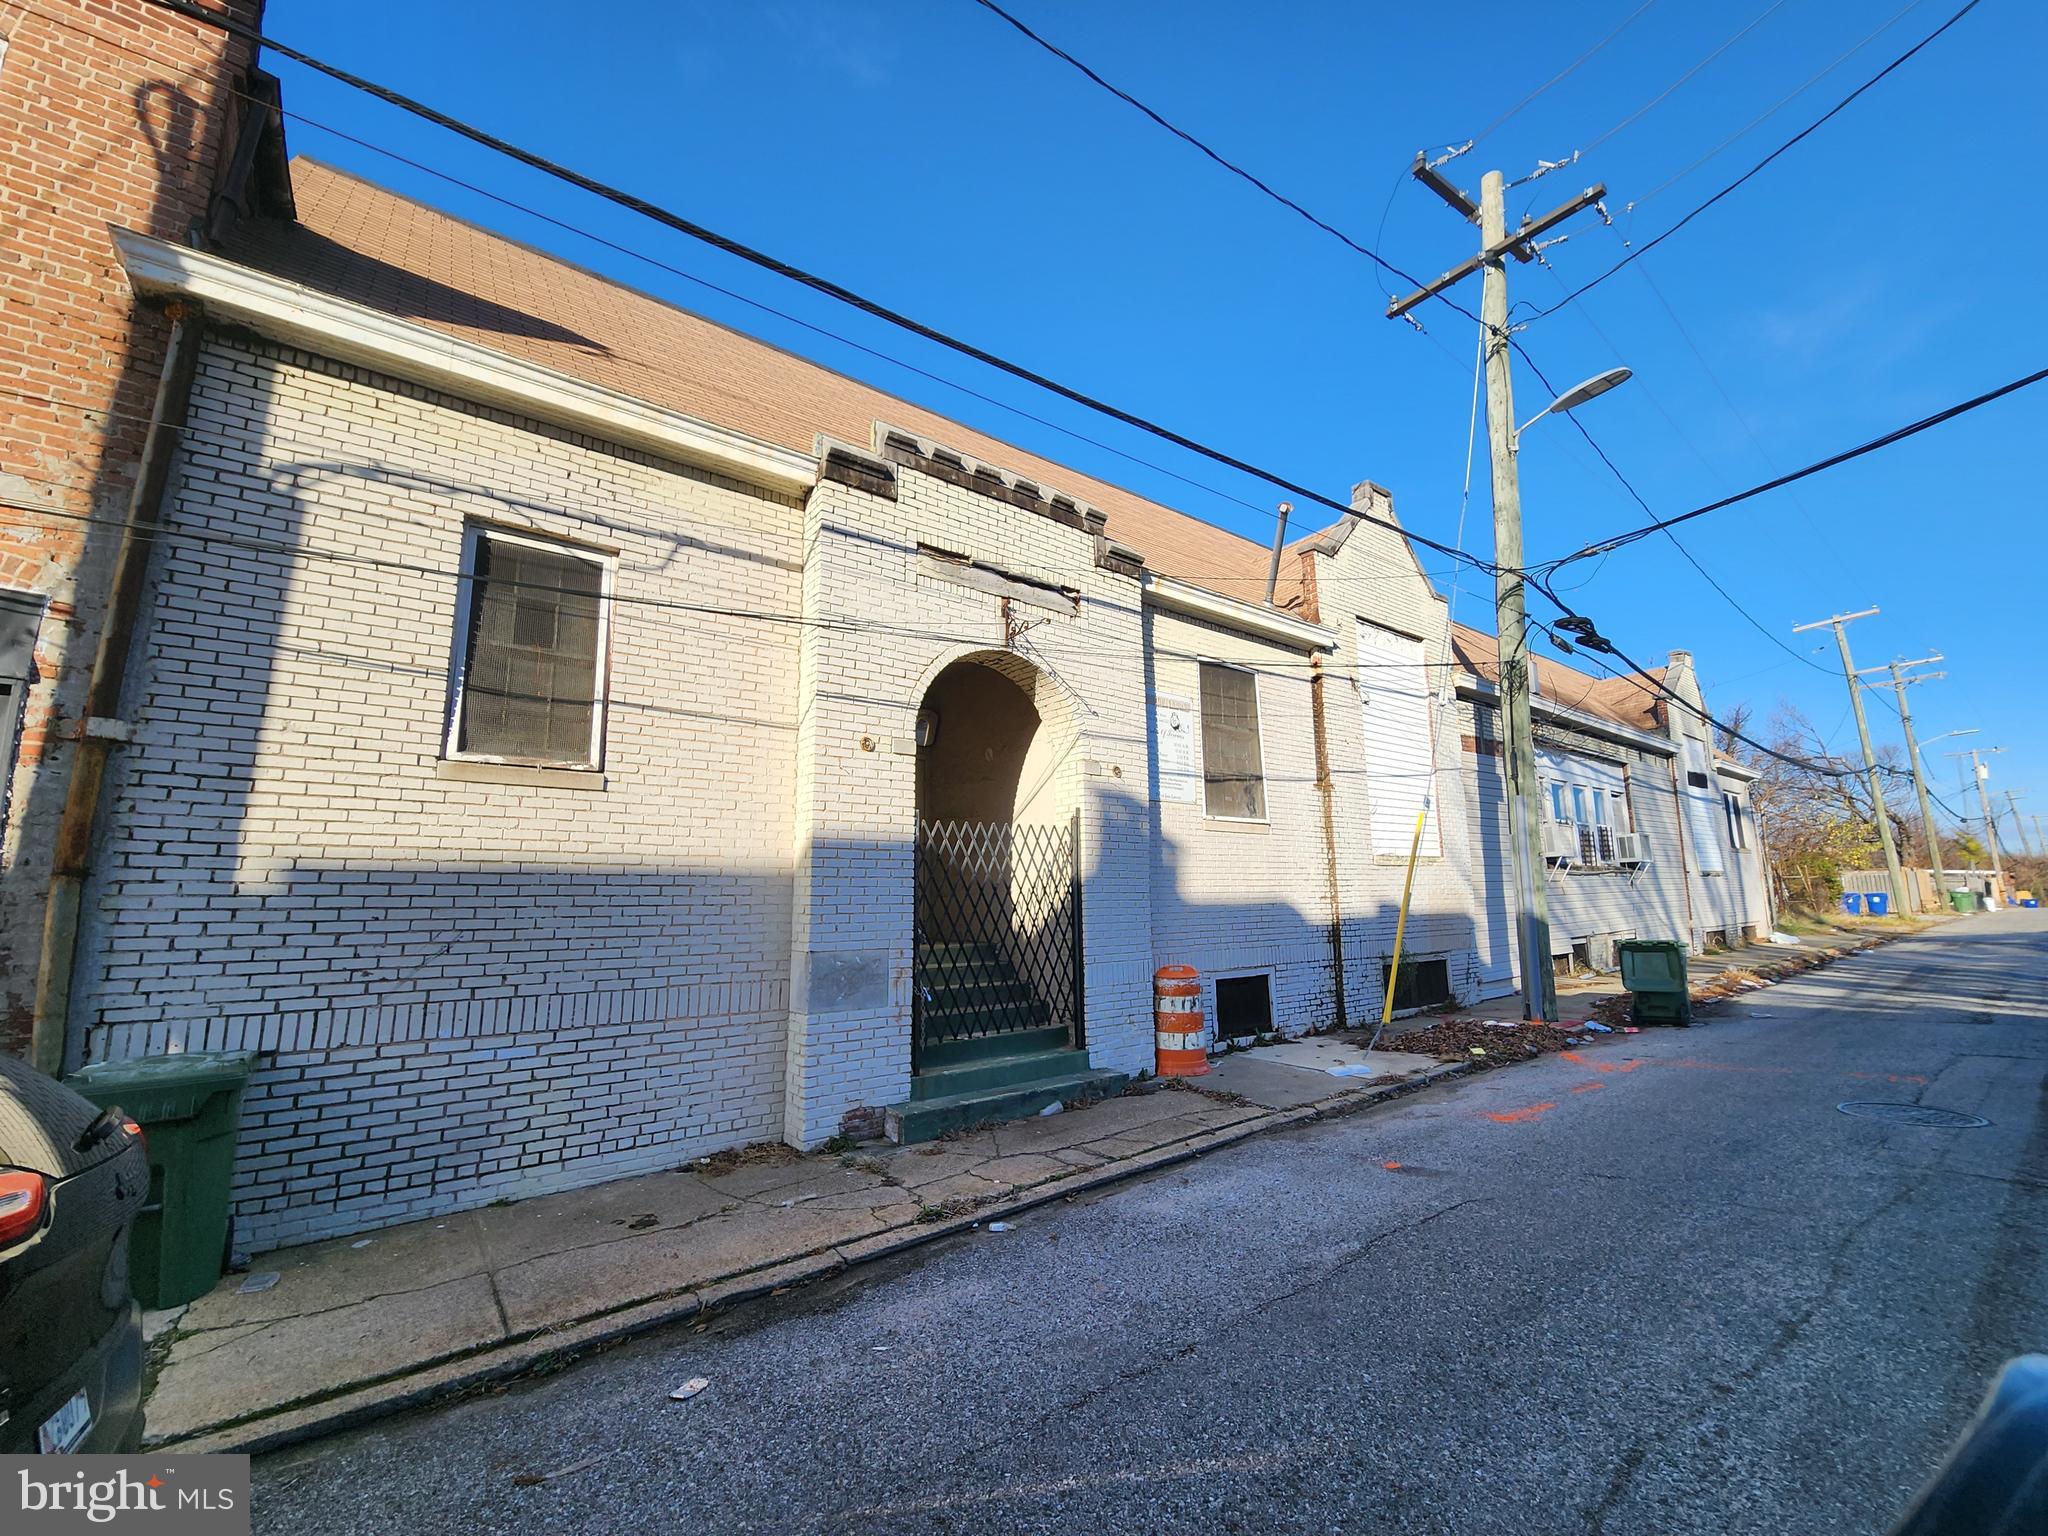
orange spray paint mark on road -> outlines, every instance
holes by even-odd
[[[1639,1059],[1634,1059],[1624,1062],[1604,1062],[1591,1059],[1576,1051],[1567,1050],[1560,1053],[1563,1058],[1577,1065],[1588,1067],[1600,1073],[1632,1072],[1645,1063]]]
[[[1866,1081],[1880,1081],[1896,1085],[1925,1085],[1931,1080],[1925,1076],[1918,1074],[1849,1073],[1845,1075],[1853,1080]]]
[[[1487,1112],[1485,1117],[1495,1122],[1505,1124],[1520,1123],[1536,1119],[1556,1107],[1556,1101],[1546,1101],[1514,1110],[1500,1112]]]
[[[1398,1161],[1387,1161],[1382,1164],[1383,1168],[1390,1171],[1400,1170],[1404,1165]]]
[[[1585,1083],[1573,1086],[1571,1092],[1577,1094],[1603,1090],[1606,1085],[1599,1081],[1590,1081]]]

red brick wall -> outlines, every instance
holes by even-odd
[[[136,308],[108,237],[109,224],[182,240],[205,212],[247,49],[221,33],[137,0],[0,0],[0,400],[0,585],[47,594],[0,854],[0,1050],[21,1052],[27,1044],[53,838],[118,530],[75,520],[124,516],[168,329],[160,315]],[[261,0],[216,0],[216,9],[253,25],[260,17]]]

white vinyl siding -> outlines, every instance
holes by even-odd
[[[1686,818],[1686,830],[1691,840],[1697,866],[1703,874],[1722,874],[1725,869],[1721,844],[1721,824],[1723,817],[1719,791],[1713,780],[1705,744],[1688,737],[1683,743],[1682,773],[1684,781],[1681,786]]]
[[[1422,856],[1437,857],[1441,852],[1434,777],[1431,693],[1422,642],[1360,621],[1358,628],[1358,677],[1364,717],[1364,740],[1373,847],[1377,853],[1407,855],[1414,838],[1417,815],[1428,806],[1419,849]]]

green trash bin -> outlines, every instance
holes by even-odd
[[[133,1230],[130,1266],[134,1293],[145,1308],[167,1308],[190,1302],[209,1291],[222,1273],[228,1234],[231,1179],[240,1106],[254,1052],[193,1052],[95,1063],[67,1079],[71,1087],[102,1108],[118,1106],[142,1126],[147,1146],[151,1191]]]
[[[1948,892],[1950,903],[1957,913],[1974,913],[1977,909],[1977,899],[1974,893],[1965,889],[1953,889]]]
[[[1623,984],[1632,995],[1632,1019],[1639,1025],[1663,1025],[1690,1026],[1689,979],[1685,947],[1678,941],[1623,939],[1617,947]]]

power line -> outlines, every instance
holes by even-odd
[[[1276,201],[1307,220],[1314,225],[1337,238],[1350,248],[1364,255],[1383,271],[1389,271],[1409,282],[1418,289],[1424,286],[1412,277],[1396,268],[1369,249],[1359,244],[1334,226],[1311,212],[1295,201],[1275,191],[1264,181],[1243,167],[1232,161],[1201,140],[1164,117],[1163,115],[1127,91],[1109,81],[1097,71],[1064,49],[1053,43],[1036,32],[993,0],[975,0],[978,4],[1003,20],[1028,39],[1074,68],[1094,83],[1134,108],[1160,127],[1194,147],[1215,163],[1254,186]],[[1707,570],[1704,566],[1666,525],[1658,531],[1663,531],[1684,559],[1730,607],[1734,609],[1743,620],[1775,646],[1802,664],[1809,666],[1816,666],[1810,658],[1800,653],[1787,644],[1783,639],[1761,621],[1733,596],[1724,585]],[[1604,142],[1653,107],[1707,65],[1781,8],[1786,0],[1776,0],[1764,12],[1689,70],[1657,97],[1636,113],[1597,138],[1595,144]],[[1584,424],[1572,413],[1571,419],[1574,426],[1600,460],[1644,511],[1654,517],[1654,512],[1648,504]],[[1980,0],[1968,0],[1967,4],[1947,23],[1894,63],[1859,89],[1833,110],[1838,111],[1857,95],[1902,63],[1944,30],[1977,4]],[[1511,339],[1511,344],[1519,356],[1527,363],[1548,392],[1554,396],[1557,392],[1528,351],[1519,341]],[[1630,16],[1612,33],[1592,50],[1581,56],[1580,63],[1609,41],[1648,7],[1646,3]],[[1575,303],[1579,294],[1585,290],[1581,289],[1569,294],[1560,303],[1540,312],[1537,317],[1551,313],[1564,304]],[[1477,319],[1461,306],[1455,304],[1451,306],[1469,318]],[[1776,152],[1771,158],[1789,148],[1798,141],[1796,137]],[[1525,105],[1543,90],[1548,88],[1547,84],[1534,93],[1520,105]],[[1798,136],[1803,137],[1819,126],[1818,122]],[[1490,133],[1493,127],[1497,127],[1501,121],[1506,121],[1504,117],[1484,131]],[[1768,163],[1768,159],[1752,170],[1751,175]],[[1439,290],[1433,296],[1441,298],[1446,296]],[[1717,197],[1733,190],[1733,185]],[[1519,110],[1519,106],[1509,112],[1508,116],[1513,115],[1513,111]],[[1562,79],[1562,74],[1549,83],[1555,84],[1555,79]],[[1689,345],[1691,344],[1689,333],[1686,337]],[[1694,346],[1693,350],[1698,356],[1698,348]],[[1386,219],[1382,216],[1382,229]],[[1570,69],[1578,67],[1576,62]],[[1824,116],[1819,122],[1827,121]],[[1732,400],[1730,403],[1731,409],[1734,409]],[[1742,423],[1747,431],[1746,421]],[[1551,573],[1554,578],[1555,566]],[[1716,378],[1716,388],[1720,387]],[[1704,358],[1700,359],[1704,367]],[[1683,334],[1683,327],[1681,323],[1680,328]],[[1817,667],[1817,670],[1828,670]],[[1725,398],[1726,392],[1724,388],[1723,393]],[[1479,137],[1485,137],[1484,132]],[[1633,254],[1628,259],[1633,260]],[[1389,208],[1392,200],[1390,196]],[[1739,181],[1734,185],[1740,185]]]
[[[1805,771],[1828,777],[1854,777],[1861,773],[1856,769],[1839,769],[1787,754],[1756,740],[1684,698],[1609,641],[1602,639],[1605,651],[1620,660],[1639,682],[1730,739],[1739,741],[1772,758]],[[1545,581],[1531,572],[1527,581],[1556,608],[1564,618],[1589,623],[1558,596]],[[1596,652],[1593,661],[1612,677],[1620,678],[1620,674],[1598,659]]]
[[[1213,161],[1375,263],[1383,271],[1392,272],[1417,289],[1423,285],[1344,233],[1176,124],[1063,48],[1045,38],[993,0],[975,0],[980,5],[1009,24],[1015,30]],[[1594,140],[1594,147],[1612,137],[1664,99],[1775,12],[1787,1],[1776,0],[1764,12],[1698,63],[1644,107]],[[1799,661],[1812,665],[1746,609],[1692,554],[1675,535],[1666,533],[1683,558],[1750,626]],[[1573,414],[1572,423],[1602,462],[1646,514],[1656,515],[1583,423]],[[1558,392],[1518,340],[1513,346],[1552,396]],[[1649,7],[1647,2],[1577,62],[1583,62]],[[1480,139],[1519,109],[1519,105],[1481,134]],[[1545,90],[1547,85],[1523,100],[1522,106]],[[1468,318],[1477,319],[1457,304],[1452,305]]]
[[[1043,36],[993,0],[975,0],[979,4],[1042,49],[1079,71],[1082,75],[1221,167],[1375,264],[1382,271],[1400,278],[1412,287],[1423,286],[1419,280],[1275,188],[1192,133],[1180,127],[1139,98],[1111,82],[1079,58]],[[1455,310],[1477,324],[1479,317],[1453,301],[1445,300]]]
[[[1748,170],[1681,217],[1674,224],[1639,247],[1635,247],[1612,266],[1570,292],[1565,299],[1537,312],[1533,319],[1543,319],[1595,287],[1678,232],[1703,213],[1744,185],[1777,159],[1804,140],[1967,16],[1983,0],[1968,0],[1936,29],[1849,93],[1827,111],[1761,159]],[[153,0],[160,5],[168,0]]]
[[[1644,204],[1717,156],[1766,121],[1889,29],[1920,4],[1922,0],[1907,0],[1906,4],[1823,67],[1734,132],[1723,138],[1711,149],[1648,191],[1629,201],[1623,210],[1631,215]]]
[[[1781,637],[1767,627],[1727,590],[1668,527],[1663,532],[1678,552],[1706,583],[1756,631],[1795,660],[1824,672],[1829,671],[1794,649]],[[1654,518],[1654,510],[1607,453],[1575,412],[1564,413],[1593,451],[1639,507]],[[1516,341],[1515,350],[1529,366],[1548,393],[1555,397],[1557,391],[1524,347]],[[1594,325],[1594,330],[1606,340],[1605,335]]]
[[[1588,155],[1646,115],[1783,7],[1789,0],[1773,0],[1766,10],[1689,68],[1674,81],[1643,105],[1583,146],[1581,153]]]
[[[1270,508],[1203,482],[910,362],[638,250],[344,130],[272,103],[267,104],[287,117],[614,252],[639,261],[736,302],[1080,442],[1264,516],[1274,516]],[[236,91],[245,101],[256,102],[256,98]]]
[[[1557,570],[1580,559],[1614,550],[1658,532],[1807,478],[1892,445],[2048,379],[2046,367],[1801,468],[1695,508],[1592,543],[1556,561],[1543,562],[1532,568],[1554,576]]]
[[[576,171],[400,93],[268,37],[260,31],[185,0],[148,0],[149,4],[251,42],[538,171],[726,253],[831,298],[928,341],[1053,393],[1085,408],[1321,506],[1400,534],[1440,553],[1491,570],[1491,563],[1360,511],[1336,499],[1058,381],[848,289],[842,285],[713,230],[640,197]]]
[[[1478,144],[1608,46],[1649,9],[1656,0],[1644,0],[1609,32],[1564,68],[1526,95],[1486,126],[1469,141],[1468,147]]]

